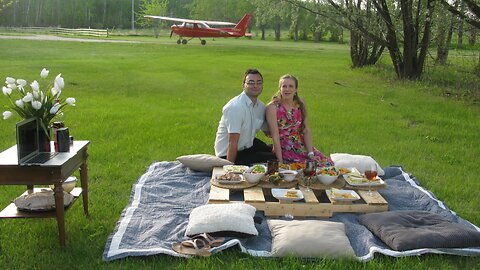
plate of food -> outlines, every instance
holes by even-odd
[[[248,166],[240,165],[225,165],[224,164],[223,169],[226,173],[232,172],[230,173],[241,174],[248,170],[249,168]]]
[[[301,191],[294,188],[288,189],[284,189],[274,188],[270,191],[272,191],[272,195],[277,199],[283,201],[296,201],[304,199],[303,193]]]
[[[231,172],[226,172],[228,173],[220,174],[216,175],[216,179],[219,184],[238,184],[244,181],[243,176],[243,175]]]
[[[377,176],[375,180],[370,182],[363,175],[359,176],[355,175],[347,174],[342,176],[344,177],[344,178],[347,183],[351,186],[367,186],[371,185],[372,187],[375,186],[380,186],[385,184],[385,183],[381,178]]]
[[[328,197],[336,201],[355,201],[360,199],[360,196],[353,190],[344,190],[332,188],[327,190],[326,191]]]

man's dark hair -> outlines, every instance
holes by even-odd
[[[245,82],[246,77],[250,74],[259,74],[263,81],[263,77],[261,73],[256,69],[247,69],[245,72],[243,82],[244,84]]]

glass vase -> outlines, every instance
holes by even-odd
[[[40,128],[39,131],[38,137],[39,145],[39,152],[51,152],[50,133],[50,129],[45,130]]]

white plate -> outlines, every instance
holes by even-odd
[[[355,191],[351,190],[339,190],[335,191],[332,195],[332,190],[328,189],[326,192],[328,196],[329,197],[336,201],[355,201],[360,199],[360,197]],[[340,196],[344,194],[348,194],[353,198],[349,198]]]
[[[272,195],[279,200],[286,201],[296,201],[304,199],[303,193],[299,190],[296,190],[297,194],[298,197],[293,198],[289,197],[285,197],[285,195],[288,190],[289,189],[282,189],[274,188],[270,191],[272,191]]]
[[[342,176],[344,177],[344,178],[347,183],[352,186],[367,186],[371,185],[373,188],[373,186],[377,186],[384,185],[385,183],[381,178],[377,176],[376,178],[377,180],[370,183],[369,182],[366,178],[363,178],[361,184],[360,182],[352,181],[349,176],[348,174]],[[357,178],[355,177],[355,179],[359,179]]]
[[[217,178],[221,176],[222,175],[224,174],[217,174],[215,177],[218,183],[221,184],[226,184],[224,185],[233,184],[238,184],[245,180],[244,179],[243,175],[238,175],[240,178],[240,180],[234,180],[236,181],[228,180],[222,180]]]
[[[225,165],[224,164],[223,169],[225,172],[230,172],[238,174],[241,174],[245,172],[245,171],[250,168],[248,166],[238,165]]]

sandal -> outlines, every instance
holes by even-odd
[[[204,240],[200,239],[189,239],[191,240],[186,240],[180,243],[175,243],[172,245],[172,249],[176,252],[181,254],[206,257],[212,255],[209,251],[210,247]]]
[[[192,239],[200,239],[206,242],[208,246],[215,247],[221,246],[224,243],[225,239],[226,238],[215,238],[210,235],[206,233],[201,233],[203,234],[199,234],[192,237]]]

